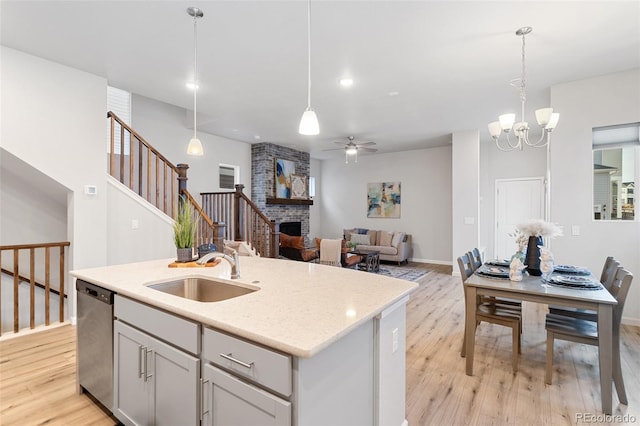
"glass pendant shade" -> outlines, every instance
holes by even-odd
[[[202,156],[204,153],[202,144],[200,140],[196,138],[192,138],[189,143],[187,149],[187,153],[188,155],[197,156]]]
[[[556,125],[557,126],[559,119],[559,113],[553,113],[552,115],[551,113],[550,119],[546,126],[545,125],[545,129],[550,130],[548,131],[555,129]]]
[[[543,108],[535,111],[536,120],[540,126],[546,126],[550,119],[553,111],[553,108]]]
[[[319,135],[319,125],[317,117],[315,112],[311,108],[307,108],[304,112],[301,119],[299,126],[299,133],[303,135]]]
[[[499,116],[499,121],[502,129],[506,132],[510,131],[515,121],[515,116],[514,112],[509,114],[504,114]]]
[[[490,134],[493,139],[497,138],[500,136],[502,129],[501,125],[499,121],[497,121],[489,123],[488,128]]]

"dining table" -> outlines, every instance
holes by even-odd
[[[465,295],[465,313],[466,375],[473,376],[474,351],[476,323],[477,297],[483,295],[538,303],[550,305],[557,305],[592,310],[597,312],[597,323],[599,339],[599,364],[602,410],[604,414],[612,414],[612,367],[613,353],[612,330],[613,306],[617,304],[616,299],[602,286],[598,289],[583,289],[571,288],[549,285],[538,276],[525,275],[521,281],[510,281],[508,277],[500,278],[485,276],[474,273],[464,281]]]

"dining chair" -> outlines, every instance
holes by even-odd
[[[327,265],[336,266],[341,266],[341,254],[342,239],[325,239],[323,238],[320,243],[320,254],[319,263]]]
[[[470,258],[470,261],[473,271],[477,270],[483,263],[480,252],[478,248],[473,248],[473,250],[467,253]]]
[[[547,347],[545,383],[552,384],[552,375],[554,344],[555,339],[564,340],[598,346],[599,342],[599,331],[597,325],[597,320],[588,320],[551,313],[546,315]],[[615,298],[617,303],[613,308],[612,330],[607,330],[603,332],[612,332],[612,355],[613,379],[620,402],[626,405],[628,403],[622,375],[620,353],[620,329],[622,314],[633,276],[630,272],[623,268],[619,268],[613,280],[609,291]]]
[[[483,299],[476,298],[476,311],[475,326],[479,325],[482,321],[512,328],[512,368],[514,373],[517,373],[518,357],[521,352],[521,344],[520,340],[522,312],[520,307],[498,303],[485,302]],[[464,283],[473,273],[471,259],[467,253],[457,258],[457,261],[462,279],[464,291]],[[461,352],[462,357],[466,357],[466,341],[465,337],[467,332],[465,319],[465,331],[463,337],[463,342]],[[466,302],[466,289],[465,292],[465,304]],[[473,331],[475,335],[475,328]]]
[[[497,298],[494,296],[481,296],[481,301],[488,303],[499,303],[505,305],[509,305],[517,307],[521,310],[521,301],[501,298]],[[473,273],[483,265],[482,257],[478,248],[474,248],[466,254],[469,256],[471,269]]]
[[[593,321],[597,321],[597,311],[578,308],[549,305],[549,313],[563,315]],[[610,289],[612,284],[616,277],[618,270],[622,268],[617,260],[611,256],[606,258],[601,274],[600,281],[604,287],[608,290]]]

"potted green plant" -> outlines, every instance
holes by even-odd
[[[193,260],[193,249],[195,241],[195,236],[199,219],[199,217],[194,216],[194,208],[183,196],[179,202],[178,211],[173,225],[174,232],[174,240],[177,251],[177,262],[187,262]]]

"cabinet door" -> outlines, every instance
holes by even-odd
[[[151,423],[149,394],[152,383],[144,378],[145,357],[149,360],[147,355],[152,339],[147,335],[119,321],[114,321],[114,404],[113,411],[115,416],[123,423],[129,425],[146,425]]]
[[[216,426],[251,426],[255,425],[270,426],[278,426],[291,425],[291,403],[254,386],[246,383],[229,374],[210,365],[206,365],[203,370],[204,390],[203,425]]]
[[[199,393],[200,363],[199,359],[169,345],[154,339],[151,358],[152,375],[149,379],[153,386],[154,424],[158,426],[193,425],[199,425]]]

